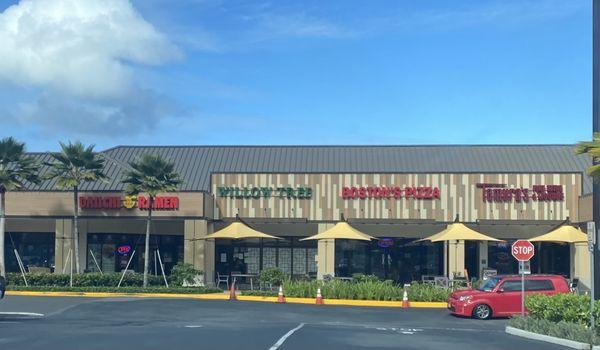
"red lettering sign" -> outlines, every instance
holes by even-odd
[[[440,199],[440,191],[438,187],[424,186],[406,186],[403,188],[399,186],[365,186],[360,187],[342,187],[341,192],[342,199],[397,199],[404,198],[408,199],[412,198],[417,199]]]
[[[82,210],[99,209],[120,209],[124,208],[122,198],[117,196],[80,196],[78,200],[79,206]],[[153,210],[179,210],[179,198],[176,196],[157,196],[154,201]],[[147,210],[149,206],[149,197],[141,196],[137,196],[137,207],[141,210]],[[132,205],[127,208],[132,208],[135,204],[135,198]]]
[[[521,187],[519,188],[507,188],[507,184],[476,184],[477,187],[482,189],[482,198],[484,202],[518,202],[516,203],[534,201],[564,201],[563,185],[533,185],[531,189]]]

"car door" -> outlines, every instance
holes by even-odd
[[[494,311],[496,315],[510,315],[515,314],[520,312],[521,304],[521,279],[507,279],[497,288],[498,292],[495,299],[497,304],[496,309]]]

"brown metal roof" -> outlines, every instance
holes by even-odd
[[[508,172],[525,173],[536,173],[547,172],[561,173],[584,172],[591,163],[587,156],[573,154],[573,145],[426,145],[422,146],[119,146],[99,152],[106,160],[106,167],[105,171],[109,178],[109,182],[97,182],[84,185],[82,191],[118,191],[124,187],[120,182],[124,171],[128,170],[128,163],[147,153],[162,155],[175,163],[176,169],[183,177],[182,191],[209,191],[211,173],[230,172],[269,173],[504,173]],[[53,181],[47,181],[38,186],[27,186],[31,190],[55,190]],[[591,193],[591,183],[586,175],[584,183],[584,193]],[[32,154],[45,162],[51,158],[48,153]]]

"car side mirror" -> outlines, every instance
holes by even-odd
[[[501,288],[497,290],[497,293],[504,293],[504,289]]]

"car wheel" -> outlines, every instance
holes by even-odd
[[[488,319],[490,318],[492,314],[492,310],[491,309],[488,305],[484,304],[480,304],[474,307],[472,314],[473,316],[474,317],[478,319]]]

